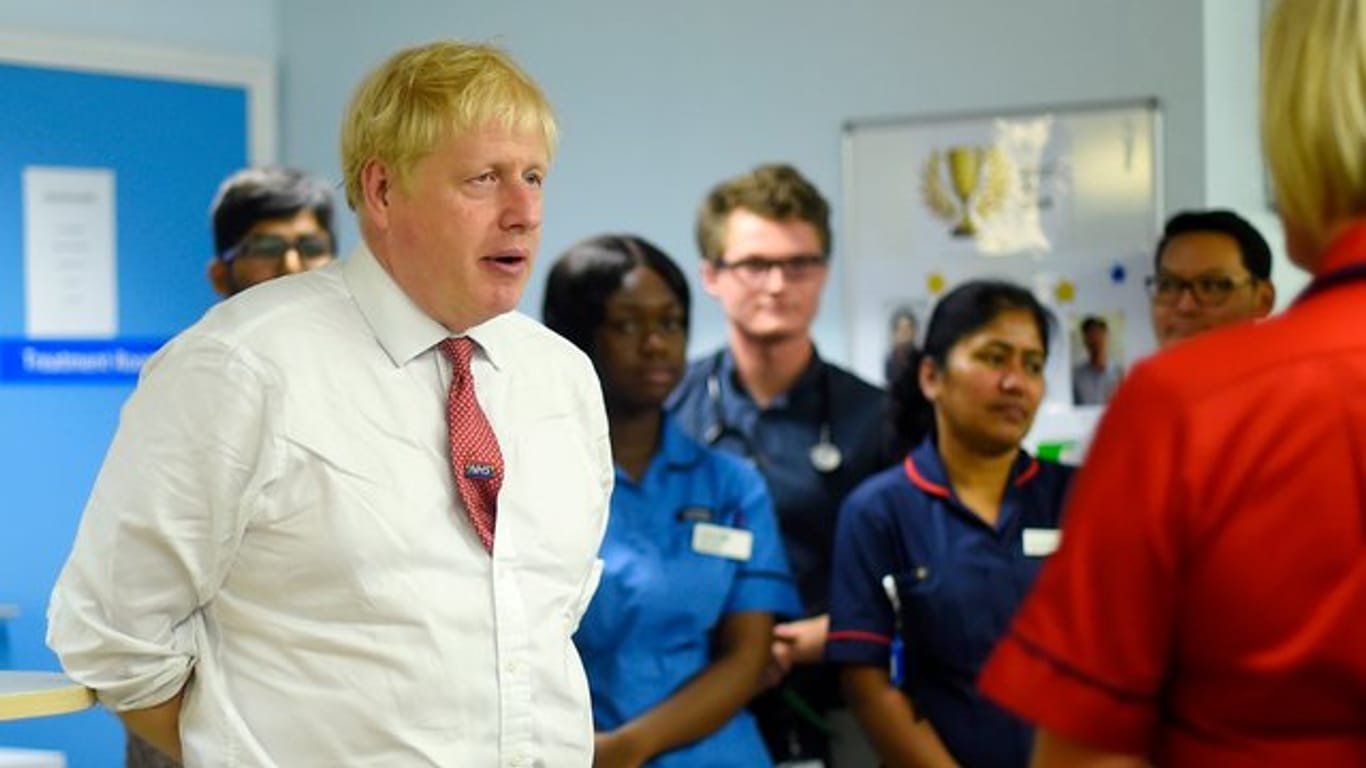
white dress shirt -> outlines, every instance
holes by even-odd
[[[156,706],[189,682],[180,720],[187,766],[588,766],[593,736],[587,686],[571,636],[594,591],[613,475],[602,395],[590,362],[578,350],[527,317],[511,312],[468,331],[479,344],[472,366],[478,398],[499,440],[505,463],[492,557],[483,548],[454,489],[445,412],[451,368],[435,345],[449,334],[414,305],[364,249],[339,265],[265,283],[219,305],[150,360],[126,407],[49,606],[49,642],[71,677],[97,690],[101,701],[115,711]]]

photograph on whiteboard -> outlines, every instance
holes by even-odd
[[[1127,367],[1123,344],[1125,316],[1121,309],[1108,312],[1073,312],[1067,316],[1072,375],[1071,379],[1072,399],[1074,406],[1105,405],[1117,388]]]
[[[873,380],[889,387],[905,368],[914,352],[921,346],[925,324],[928,320],[932,302],[926,295],[896,299],[883,304],[883,315],[886,319],[883,347],[885,351],[881,378]]]

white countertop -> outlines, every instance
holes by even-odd
[[[15,671],[0,670],[0,721],[63,714],[82,710],[94,705],[95,700],[93,692],[57,672]]]
[[[0,768],[67,768],[67,764],[64,754],[56,751],[0,748]]]

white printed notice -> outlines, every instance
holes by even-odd
[[[108,338],[117,334],[117,289],[115,243],[115,175],[111,169],[30,166],[23,169],[24,241],[26,287],[26,335],[30,338]]]

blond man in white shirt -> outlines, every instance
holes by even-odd
[[[151,360],[126,408],[51,602],[49,640],[70,676],[87,685],[139,735],[187,765],[589,765],[593,729],[582,667],[569,639],[596,586],[596,561],[613,475],[600,390],[588,361],[573,347],[514,310],[539,248],[542,184],[556,140],[555,120],[539,88],[501,52],[485,46],[443,42],[399,52],[361,83],[343,125],[342,154],[348,202],[357,213],[364,245],[342,263],[263,284],[217,306]],[[505,463],[490,551],[470,521],[452,475],[446,411],[452,368],[438,347],[447,337],[470,337],[476,344],[470,373]]]

